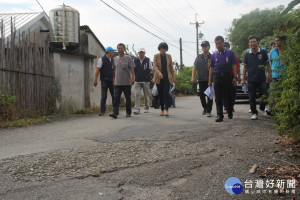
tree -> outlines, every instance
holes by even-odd
[[[197,91],[196,84],[194,84],[191,82],[191,78],[192,72],[193,67],[183,67],[182,71],[181,71],[177,74],[175,74],[175,85],[176,83],[175,91],[177,94],[188,95],[192,95],[196,94]]]
[[[284,8],[284,6],[277,6],[279,7],[269,10],[270,9],[264,10],[256,9],[247,14],[243,15],[238,19],[234,19],[231,27],[227,30],[228,34],[227,36],[232,45],[232,50],[239,56],[243,57],[242,52],[248,48],[248,36],[254,35],[262,39],[268,36],[272,36],[274,31],[278,26],[286,21],[286,16],[279,15]]]
[[[132,51],[133,51],[132,53],[129,49],[129,45],[125,45],[125,52],[129,55],[133,57],[138,57],[138,54],[134,47],[134,43],[132,46]]]

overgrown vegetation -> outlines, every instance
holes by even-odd
[[[183,67],[182,71],[175,75],[176,79],[175,86],[175,93],[178,95],[195,95],[197,91],[197,86],[191,82],[191,76],[193,67]]]
[[[289,13],[288,21],[284,25],[280,26],[279,31],[277,31],[277,34],[287,36],[287,40],[282,53],[279,57],[279,60],[287,66],[282,72],[281,78],[279,80],[275,85],[276,90],[270,94],[269,101],[270,103],[275,102],[274,106],[272,108],[273,112],[275,116],[276,127],[282,135],[287,133],[297,140],[300,140],[300,58],[300,13],[299,9]]]
[[[14,117],[16,113],[15,112],[15,104],[17,100],[16,96],[12,96],[6,93],[2,92],[0,92],[0,121],[5,121],[12,120]]]
[[[9,121],[0,121],[0,128],[14,128],[19,127],[30,126],[40,124],[45,122],[49,122],[52,120],[46,116],[39,116],[41,117],[30,118],[26,118],[20,119]]]
[[[241,18],[233,20],[231,28],[228,29],[228,37],[233,47],[232,48],[235,53],[243,58],[245,52],[248,48],[248,36],[255,35],[261,39],[261,46],[265,48],[269,52],[271,42],[275,40],[275,35],[284,35],[288,37],[282,53],[279,58],[280,63],[281,62],[288,67],[283,71],[279,82],[277,82],[275,86],[276,90],[270,94],[268,101],[274,115],[275,125],[281,135],[287,134],[299,141],[300,139],[300,59],[300,13],[299,9],[292,11],[295,6],[299,4],[299,0],[294,0],[289,3],[288,7],[284,9],[284,6],[280,6],[276,8],[272,9],[261,10],[257,9],[247,14],[241,16]]]
[[[100,107],[98,106],[92,106],[88,108],[85,108],[78,110],[73,113],[77,114],[99,114],[100,112]],[[112,106],[108,106],[107,108],[108,112],[112,110]]]
[[[43,111],[29,110],[23,110],[17,109],[16,103],[17,101],[17,97],[9,94],[5,92],[1,91],[0,94],[0,128],[4,128],[19,127],[34,125],[42,123],[51,121],[51,119],[47,117],[45,112]]]

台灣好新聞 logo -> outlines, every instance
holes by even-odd
[[[229,177],[231,178],[228,178],[225,182],[224,186],[226,191],[230,194],[241,194],[243,191],[243,187],[241,182],[238,178],[234,177]]]

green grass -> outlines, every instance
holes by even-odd
[[[39,116],[41,117],[33,118],[26,118],[14,120],[8,121],[0,121],[0,128],[13,128],[29,126],[35,125],[43,123],[52,121],[51,119],[46,116]]]

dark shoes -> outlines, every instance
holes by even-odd
[[[112,113],[110,114],[109,115],[109,116],[115,119],[117,119],[117,114],[113,113]]]
[[[233,113],[228,113],[228,118],[231,119],[233,118]]]
[[[105,114],[106,113],[103,112],[99,113],[99,116],[104,116]]]
[[[218,122],[222,122],[223,121],[223,117],[221,116],[217,116],[216,120],[214,121]]]

